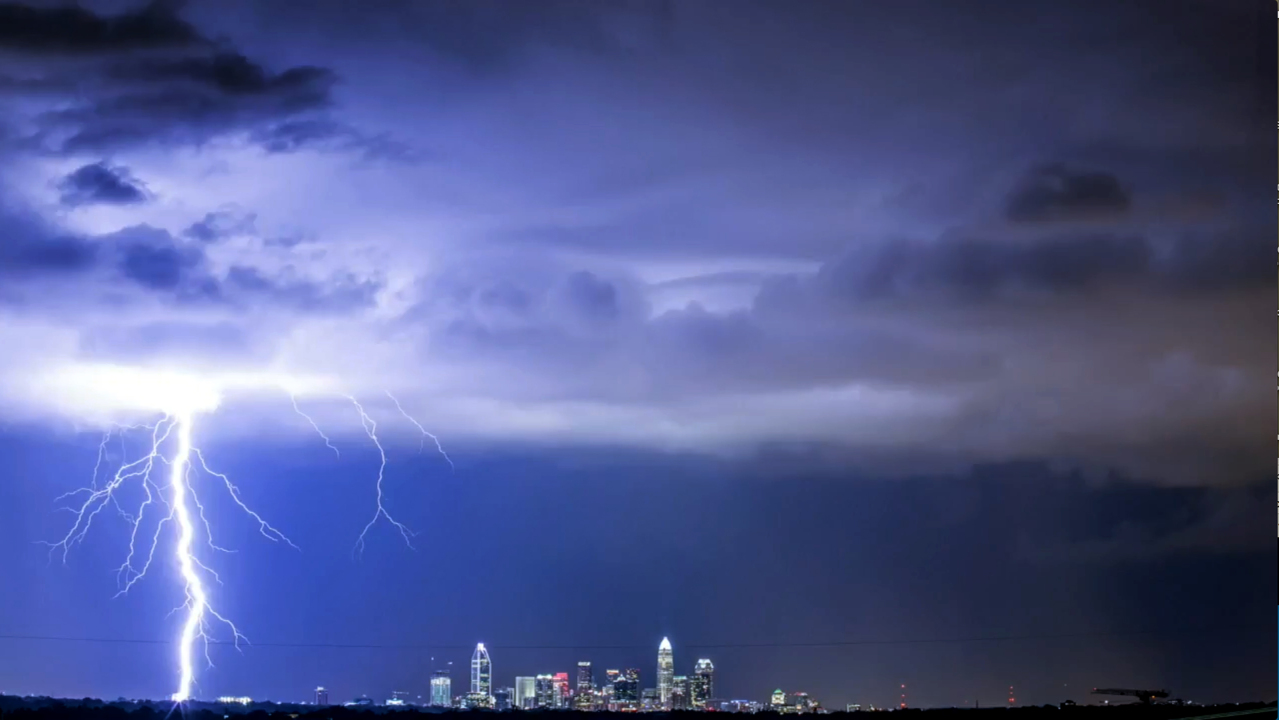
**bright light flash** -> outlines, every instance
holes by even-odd
[[[182,579],[184,602],[173,611],[183,615],[178,642],[178,690],[171,695],[175,702],[190,700],[195,685],[197,643],[202,643],[205,663],[212,668],[209,650],[213,623],[225,624],[237,649],[245,636],[213,606],[206,580],[222,581],[203,559],[205,552],[231,552],[215,544],[211,526],[192,479],[200,474],[219,480],[233,502],[258,524],[259,531],[266,539],[298,547],[244,502],[238,488],[228,476],[211,468],[200,448],[193,443],[195,417],[217,409],[223,389],[283,389],[290,397],[294,411],[305,419],[336,456],[339,451],[317,423],[299,407],[296,394],[325,392],[331,384],[324,379],[300,379],[268,374],[193,376],[173,371],[97,365],[57,367],[32,383],[33,389],[48,393],[50,404],[108,416],[120,412],[153,412],[163,416],[155,424],[115,425],[102,435],[90,485],[57,498],[78,498],[78,505],[62,508],[74,514],[74,523],[60,541],[48,544],[51,556],[60,550],[64,564],[72,547],[83,541],[100,512],[109,505],[130,527],[127,557],[117,569],[118,595],[125,594],[148,573],[166,528],[174,528],[173,558]],[[369,530],[382,518],[394,526],[411,549],[413,532],[387,512],[383,484],[388,456],[377,433],[378,425],[354,396],[345,396],[356,408],[364,431],[379,452],[375,512],[357,539],[355,552],[362,553]],[[397,399],[388,392],[398,411],[422,433],[419,452],[429,436],[440,455],[454,467],[438,438],[405,411]],[[124,438],[131,432],[148,434],[147,450],[140,458],[129,460]],[[113,464],[108,446],[113,434],[120,439],[122,457],[114,474],[102,469]],[[122,503],[121,492],[134,488],[142,497],[130,513]],[[154,471],[160,465],[168,466],[167,481]]]
[[[297,547],[289,539],[244,503],[229,477],[210,468],[193,440],[194,414],[188,411],[167,414],[154,425],[119,429],[122,434],[130,429],[146,429],[149,434],[149,449],[141,459],[122,462],[116,473],[99,488],[96,477],[91,485],[63,496],[87,496],[78,507],[67,508],[76,516],[73,526],[58,543],[48,543],[51,553],[61,550],[64,563],[71,546],[83,541],[97,515],[109,504],[131,525],[128,556],[118,570],[122,595],[149,572],[165,526],[176,525],[174,558],[181,575],[185,600],[175,611],[184,613],[178,644],[178,688],[171,699],[180,702],[190,699],[194,684],[196,643],[202,643],[205,662],[212,667],[209,651],[212,620],[228,626],[236,648],[245,637],[232,622],[213,608],[206,585],[206,576],[220,583],[217,574],[202,560],[196,540],[202,535],[204,546],[213,551],[224,550],[214,544],[211,529],[191,481],[194,470],[222,480],[234,503],[258,523],[260,532],[269,539]],[[125,512],[117,497],[121,489],[130,483],[141,489],[144,497],[133,514]],[[150,508],[157,505],[165,509],[162,516],[155,518],[155,531],[139,545],[143,522],[151,520]],[[168,465],[168,478],[162,487],[152,473],[158,464]],[[99,447],[99,468],[112,432],[108,431]],[[170,449],[171,457],[166,457],[165,448]]]

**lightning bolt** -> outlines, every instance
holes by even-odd
[[[153,424],[117,425],[103,433],[89,485],[61,495],[57,500],[78,499],[63,509],[73,514],[75,522],[58,542],[48,542],[50,559],[60,551],[64,565],[73,546],[83,542],[101,511],[110,505],[129,527],[128,553],[116,572],[119,596],[126,594],[148,574],[166,531],[174,534],[173,556],[180,574],[184,600],[171,614],[182,613],[182,623],[177,646],[178,688],[171,696],[177,704],[189,700],[196,685],[196,653],[202,649],[206,666],[213,667],[209,652],[214,625],[226,625],[237,650],[247,639],[231,620],[220,614],[211,601],[206,580],[221,584],[221,578],[204,560],[204,551],[233,552],[215,544],[212,527],[192,480],[201,474],[219,480],[232,501],[257,524],[260,535],[298,550],[297,545],[244,502],[240,490],[228,475],[212,469],[201,449],[193,444],[194,413],[170,412]],[[414,533],[386,510],[383,484],[388,455],[377,434],[378,424],[355,397],[345,396],[357,410],[365,433],[377,448],[380,460],[376,484],[376,511],[356,540],[355,555],[363,553],[368,532],[382,518],[395,527],[411,550]],[[394,396],[386,392],[401,414],[423,433],[418,452],[425,448],[425,438],[431,438],[441,456],[454,467],[438,438],[409,415]],[[143,431],[147,434],[146,453],[131,461],[126,436]],[[339,451],[312,417],[303,412],[291,392],[293,410],[307,421],[329,448],[340,458]],[[126,511],[120,497],[124,489],[142,494],[132,512]],[[108,470],[113,463],[109,446],[113,436],[118,438],[121,456],[114,475]],[[167,466],[167,480],[156,469],[161,465]]]
[[[314,420],[300,409],[297,403],[296,397],[290,392],[290,398],[294,411],[306,420],[323,440],[326,446],[334,452],[336,456],[340,458],[340,454],[337,447],[332,444],[329,437],[325,434]]]
[[[199,448],[192,443],[194,417],[189,413],[167,414],[153,425],[119,427],[122,446],[127,430],[149,430],[149,449],[144,456],[128,462],[124,457],[118,470],[99,487],[98,478],[112,431],[105,432],[90,486],[67,493],[62,498],[85,496],[80,506],[64,508],[74,513],[75,522],[61,540],[50,545],[50,558],[60,550],[64,564],[72,547],[84,540],[98,514],[111,504],[131,527],[128,554],[116,574],[121,586],[117,596],[126,593],[148,573],[165,528],[173,527],[177,531],[173,554],[182,579],[184,602],[173,610],[184,615],[178,643],[178,690],[171,695],[175,703],[189,700],[195,683],[195,656],[198,643],[202,644],[203,658],[209,667],[214,666],[208,651],[214,622],[227,626],[236,649],[246,638],[235,625],[212,605],[206,585],[206,577],[220,583],[220,577],[201,558],[196,539],[203,537],[203,545],[215,551],[226,551],[214,543],[211,528],[192,482],[193,470],[220,479],[234,503],[259,524],[259,532],[270,540],[298,547],[247,505],[229,477],[210,468]],[[140,488],[144,497],[133,514],[125,512],[117,497],[122,488],[131,484]],[[148,537],[141,528],[154,512],[151,508],[161,508],[153,531]],[[158,481],[153,474],[159,464],[168,465],[168,481]],[[164,455],[167,446],[172,457]]]
[[[376,523],[379,518],[383,517],[395,527],[400,533],[408,547],[413,548],[411,539],[415,534],[404,525],[393,518],[386,510],[383,502],[384,498],[383,485],[384,473],[387,461],[386,453],[376,433],[377,424],[367,413],[362,405],[352,396],[345,396],[355,406],[360,416],[361,422],[366,434],[372,441],[379,452],[380,460],[376,485],[376,510],[374,515],[362,530],[356,542],[354,551],[357,556],[361,555],[365,546],[365,539],[368,532]]]
[[[386,395],[391,399],[400,413],[408,420],[419,429],[422,434],[422,439],[420,443],[419,452],[421,452],[424,447],[425,438],[429,437],[434,443],[438,452],[448,463],[451,469],[455,471],[455,465],[442,446],[438,437],[428,431],[414,418],[407,413],[403,408],[397,398],[388,391],[385,391]]]

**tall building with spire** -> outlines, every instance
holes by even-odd
[[[492,697],[492,678],[490,657],[483,643],[478,643],[472,657],[471,668],[470,693],[475,696]]]
[[[657,688],[661,707],[670,709],[673,689],[674,669],[672,646],[668,638],[664,637],[659,646],[657,669]]]

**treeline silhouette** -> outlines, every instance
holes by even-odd
[[[447,715],[462,719],[493,715],[495,711],[418,708],[358,708],[339,706],[322,707],[260,703],[245,707],[193,702],[178,706],[168,702],[103,701],[94,699],[72,700],[45,698],[0,696],[0,720],[171,720],[180,716],[183,720],[222,720],[232,715],[238,720],[372,720],[373,716],[394,715],[397,720],[413,720],[417,717]],[[1250,710],[1275,709],[1277,704],[1272,702],[1207,706],[1160,704],[1151,705],[1133,704],[1102,706],[1029,706],[1025,707],[910,709],[893,712],[912,716],[926,715],[928,720],[941,720],[961,716],[965,720],[996,718],[1009,720],[1174,720]],[[563,720],[586,720],[585,715],[607,715],[615,717],[617,713],[587,713],[570,710],[516,710],[498,713],[512,720],[518,717],[554,717]],[[667,713],[645,713],[644,720],[705,717],[701,712],[675,711]],[[868,713],[829,712],[833,720],[869,720]],[[1275,717],[1273,713],[1258,713],[1242,716],[1241,720]]]

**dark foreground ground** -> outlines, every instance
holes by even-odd
[[[164,720],[180,716],[188,720],[221,720],[233,716],[235,720],[374,720],[375,716],[394,715],[396,720],[413,720],[446,714],[458,720],[472,720],[499,715],[510,720],[520,717],[569,720],[586,720],[590,715],[618,717],[618,713],[586,713],[571,711],[520,711],[497,713],[490,711],[432,711],[417,709],[358,709],[335,706],[321,708],[299,705],[258,704],[247,708],[231,707],[218,704],[191,702],[179,707],[167,702],[105,702],[91,699],[77,700],[0,696],[0,717],[4,720]],[[1222,716],[1223,720],[1237,716],[1242,720],[1259,720],[1276,717],[1276,702],[1207,706],[1130,704],[1109,706],[1039,706],[1015,708],[966,709],[913,709],[892,712],[902,720],[946,720],[951,717],[972,720],[1173,720]],[[657,720],[705,718],[705,712],[644,713],[643,720]],[[832,712],[827,717],[866,720],[880,714]]]

